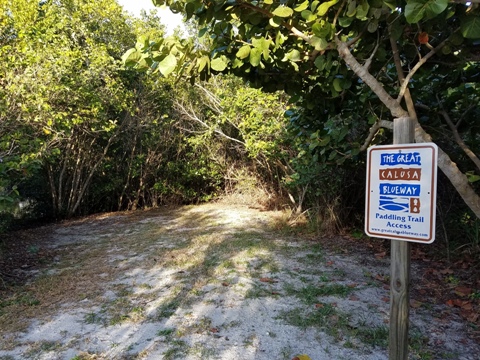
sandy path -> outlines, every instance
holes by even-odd
[[[58,252],[55,263],[47,266],[18,294],[5,301],[1,320],[0,359],[231,359],[258,360],[289,359],[298,354],[307,353],[313,360],[332,359],[387,359],[386,341],[388,325],[388,291],[381,280],[388,272],[389,260],[365,259],[365,254],[353,256],[326,250],[320,245],[275,230],[275,222],[283,215],[275,212],[261,212],[243,207],[205,205],[174,210],[159,210],[142,213],[104,216],[55,228],[49,236],[49,246]],[[440,306],[433,305],[411,309],[412,359],[478,359],[480,346],[467,337],[466,325],[456,315],[438,316],[447,312]]]

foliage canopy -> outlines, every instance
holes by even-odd
[[[187,76],[193,82],[197,79],[205,79],[218,72],[230,72],[247,80],[249,84],[268,91],[285,90],[298,108],[288,113],[310,137],[310,150],[325,161],[343,162],[354,157],[374,140],[380,141],[383,134],[382,128],[392,128],[392,118],[411,117],[416,123],[416,142],[433,140],[450,152],[440,151],[439,166],[474,213],[480,218],[480,199],[471,183],[480,172],[478,157],[478,127],[475,121],[479,109],[470,107],[452,110],[445,105],[453,102],[452,94],[461,94],[469,104],[478,104],[478,89],[480,22],[480,11],[476,3],[441,0],[395,0],[265,1],[223,0],[216,1],[154,0],[155,5],[167,5],[175,12],[183,12],[187,20],[194,18],[200,27],[199,36],[203,41],[202,46],[192,41],[144,37],[123,56],[125,63],[142,70],[153,70],[165,76],[172,74]],[[456,149],[450,149],[447,143],[453,137],[456,141]]]

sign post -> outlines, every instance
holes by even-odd
[[[391,283],[389,349],[389,360],[408,360],[409,298],[410,266],[410,242],[430,243],[435,240],[436,184],[438,149],[434,143],[411,144],[414,140],[414,121],[409,118],[399,118],[394,120],[394,145],[370,147],[367,154],[367,180],[365,232],[368,236],[392,239],[391,248]]]

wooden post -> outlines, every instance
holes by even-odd
[[[389,360],[408,360],[409,307],[410,257],[410,243],[406,241],[391,240],[391,252],[390,309],[389,355]],[[393,143],[397,144],[414,143],[414,123],[412,119],[408,118],[399,118],[394,120],[393,135]]]

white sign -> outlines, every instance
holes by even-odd
[[[438,147],[433,143],[424,143],[420,144],[411,144],[376,146],[369,148],[367,154],[366,212],[365,232],[368,236],[424,243],[433,243],[435,236],[436,193]]]

